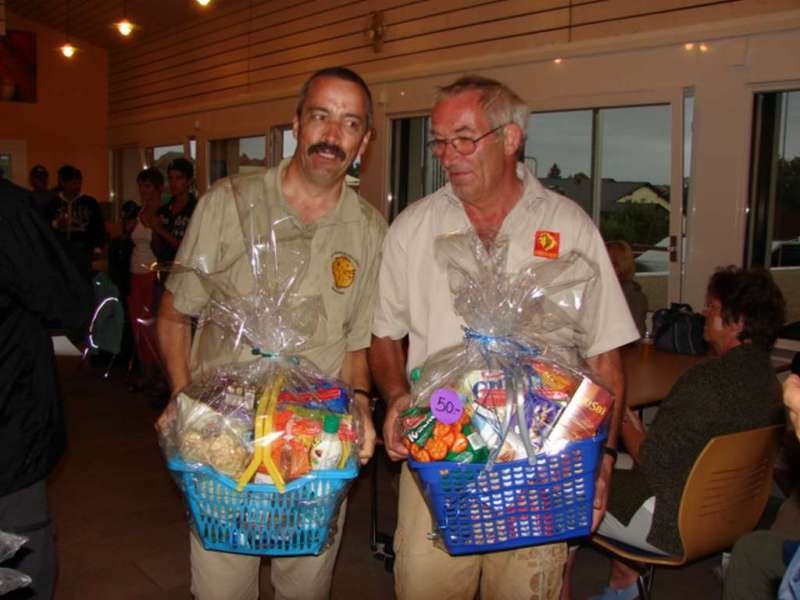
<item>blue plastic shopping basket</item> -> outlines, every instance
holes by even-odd
[[[540,454],[532,466],[527,459],[504,463],[497,463],[487,470],[486,465],[439,462],[423,463],[409,460],[409,466],[418,473],[440,536],[450,554],[480,553],[542,544],[588,535],[591,531],[595,473],[606,435],[602,434],[590,439],[570,443],[561,452],[551,455]]]
[[[340,505],[346,494],[349,481],[357,477],[358,471],[354,458],[349,461],[346,469],[340,470],[314,471],[313,477],[306,476],[287,484],[283,494],[272,484],[248,484],[241,492],[237,490],[235,481],[207,466],[189,465],[176,457],[168,460],[168,467],[175,477],[187,501],[193,524],[205,549],[244,554],[280,556],[318,554],[323,548]]]

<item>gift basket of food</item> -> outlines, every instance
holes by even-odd
[[[310,238],[298,237],[285,218],[273,217],[265,203],[254,206],[238,189],[235,177],[230,181],[236,202],[235,216],[242,231],[242,252],[211,271],[205,256],[192,257],[191,264],[172,265],[169,277],[190,277],[208,292],[208,302],[197,328],[210,327],[221,336],[212,344],[232,360],[214,365],[195,377],[170,403],[159,438],[169,468],[185,498],[193,527],[206,549],[257,555],[317,554],[331,544],[339,508],[358,469],[360,414],[346,384],[321,372],[304,354],[317,345],[325,327],[325,310],[319,294],[307,293],[315,287],[305,285]]]
[[[409,466],[417,474],[434,518],[437,536],[451,554],[483,552],[541,544],[590,534],[595,477],[605,436],[605,423],[613,408],[613,396],[593,378],[573,349],[586,341],[586,325],[597,305],[596,266],[577,253],[546,261],[525,263],[515,273],[506,273],[508,245],[502,237],[488,248],[471,233],[452,233],[436,239],[434,259],[446,265],[455,311],[465,322],[464,342],[436,353],[412,373],[411,406],[400,415],[400,432],[410,455]]]

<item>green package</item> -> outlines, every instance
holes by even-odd
[[[413,425],[405,432],[405,436],[413,443],[421,447],[423,447],[433,433],[436,420],[435,416],[428,411],[419,422]],[[409,416],[414,416],[416,415],[410,414]]]

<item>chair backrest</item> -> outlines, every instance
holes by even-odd
[[[763,512],[768,497],[773,468],[784,426],[778,425],[715,437],[709,441],[692,468],[683,491],[679,512],[679,529],[684,549],[684,561],[720,551],[732,545],[741,535],[752,530]]]

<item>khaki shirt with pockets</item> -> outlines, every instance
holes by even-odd
[[[281,176],[290,160],[285,160],[277,168],[224,179],[213,186],[199,202],[176,257],[176,263],[194,270],[171,273],[166,286],[174,295],[174,308],[183,314],[201,317],[192,345],[191,366],[193,377],[202,374],[206,369],[233,362],[241,363],[253,360],[250,344],[236,342],[235,335],[207,319],[211,298],[223,298],[223,291],[242,298],[254,293],[256,282],[250,254],[245,251],[245,238],[265,245],[272,222],[278,250],[277,284],[270,293],[281,293],[295,275],[299,293],[320,299],[319,321],[308,345],[299,352],[326,374],[334,377],[339,372],[346,352],[367,348],[370,343],[370,328],[383,240],[386,229],[385,219],[373,207],[345,184],[335,208],[312,224],[303,223],[281,192]],[[259,286],[262,291],[272,286],[272,279],[262,277]],[[265,351],[279,351],[274,348],[261,348]]]

